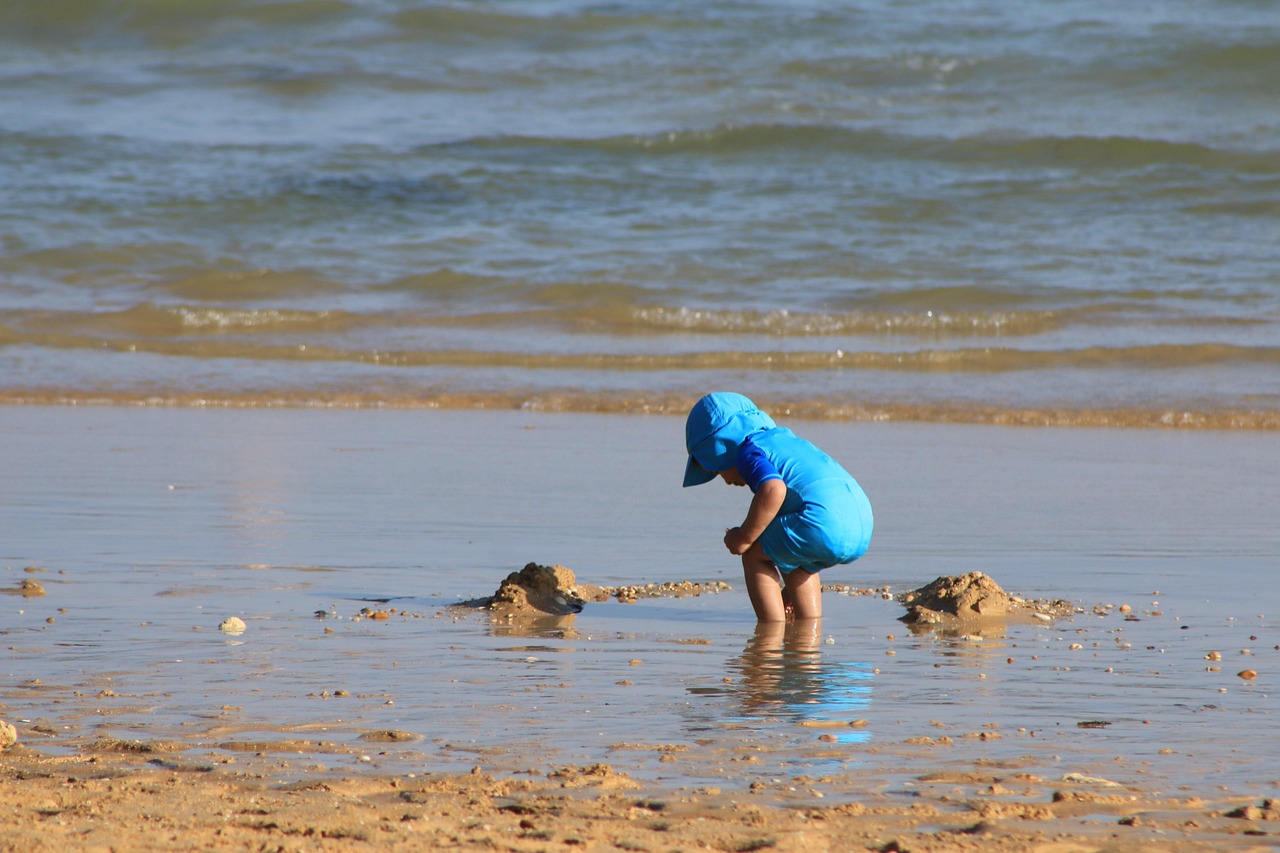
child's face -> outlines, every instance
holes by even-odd
[[[718,472],[720,477],[729,485],[738,486],[746,486],[746,482],[735,467]]]

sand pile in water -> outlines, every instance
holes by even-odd
[[[481,601],[492,610],[501,614],[562,616],[580,612],[587,601],[604,601],[608,594],[601,588],[587,584],[579,584],[571,570],[561,565],[546,566],[531,562],[518,572],[511,573],[501,584],[491,599]]]
[[[638,599],[647,598],[696,596],[730,590],[730,585],[721,581],[701,582],[689,581],[650,583],[616,587],[604,587],[578,582],[573,571],[562,565],[546,566],[531,562],[522,569],[507,576],[492,596],[463,602],[458,606],[487,609],[499,616],[525,617],[568,616],[580,612],[587,602],[603,602],[612,597],[623,603],[635,603]]]
[[[1036,619],[1050,621],[1066,617],[1081,611],[1066,600],[1028,599],[1006,593],[993,579],[981,572],[975,571],[960,575],[939,577],[929,584],[900,596],[899,601],[908,609],[901,621],[916,625],[927,626],[947,623],[1002,622],[1008,617],[1016,621]]]
[[[993,580],[981,572],[970,572],[962,575],[940,577],[923,587],[904,594],[900,599],[909,612],[901,619],[906,622],[937,623],[948,617],[959,618],[1000,617],[1009,613],[1014,600]]]

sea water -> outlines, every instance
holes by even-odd
[[[1280,408],[1280,16],[1269,2],[886,2],[423,2],[419,0],[213,0],[192,4],[53,0],[0,7],[0,401],[265,406],[475,406],[598,411],[682,411],[704,390],[732,387],[780,409],[815,417],[1275,429]]]

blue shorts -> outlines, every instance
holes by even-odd
[[[855,482],[839,494],[827,494],[821,503],[810,503],[798,512],[778,514],[759,538],[763,551],[782,573],[786,574],[798,568],[813,573],[835,565],[850,563],[865,554],[869,547],[873,529],[873,516],[870,502]]]

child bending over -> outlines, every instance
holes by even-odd
[[[724,544],[732,554],[741,556],[746,587],[759,622],[779,622],[791,615],[804,619],[821,617],[821,569],[854,561],[868,550],[874,521],[869,500],[855,479],[840,465],[814,445],[775,423],[746,397],[735,393],[719,392],[706,395],[695,404],[686,422],[686,444],[689,456],[684,479],[684,487],[706,483],[718,476],[730,485],[749,487],[754,495],[743,523],[725,532]]]

